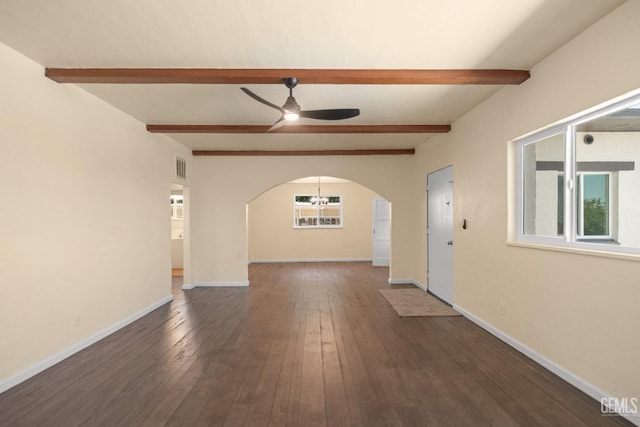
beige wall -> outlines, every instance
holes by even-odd
[[[147,133],[142,123],[136,121],[75,86],[57,84],[43,77],[43,68],[5,46],[0,44],[0,94],[0,133],[2,198],[4,202],[0,224],[0,326],[0,385],[24,372],[171,295],[169,195],[176,153],[188,159],[191,154],[167,138]]]
[[[393,207],[390,278],[411,278],[414,274],[413,249],[417,246],[418,239],[413,235],[413,226],[416,220],[416,204],[409,189],[415,162],[413,156],[360,156],[326,157],[319,163],[315,157],[194,157],[194,186],[191,193],[191,224],[193,229],[191,250],[192,284],[246,284],[248,275],[247,203],[272,187],[306,176],[329,176],[351,180],[365,186],[391,202]]]
[[[511,220],[509,208],[514,203],[513,186],[515,182],[508,141],[622,94],[640,87],[640,56],[634,53],[640,34],[637,18],[640,14],[640,2],[628,2],[531,70],[532,78],[521,86],[505,88],[453,124],[452,132],[423,144],[417,155],[421,176],[448,163],[454,164],[454,268],[455,304],[605,393],[619,397],[640,397],[640,334],[637,329],[640,324],[640,261],[618,259],[511,246],[507,244]],[[468,220],[468,230],[461,230],[462,219]],[[499,304],[505,304],[506,314],[500,315]],[[426,266],[420,255],[421,268],[417,272],[423,271]],[[422,273],[418,280],[427,280]]]
[[[321,184],[322,194],[334,194],[342,196],[343,208],[343,228],[297,229],[293,227],[293,198],[295,194],[317,194],[317,184],[288,183],[272,188],[249,203],[248,244],[250,261],[286,260],[357,259],[371,259],[372,255],[371,238],[372,200],[377,194],[355,182]]]

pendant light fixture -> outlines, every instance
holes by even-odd
[[[312,205],[317,206],[321,209],[324,209],[327,205],[329,201],[330,200],[326,197],[322,197],[321,194],[321,178],[319,175],[318,179],[318,183],[317,194],[318,195],[311,197],[310,201]]]

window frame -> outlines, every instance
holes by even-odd
[[[565,236],[546,236],[525,234],[524,230],[525,226],[524,221],[524,202],[525,198],[524,185],[524,147],[537,142],[557,135],[564,134],[565,142],[565,146],[563,159],[564,167],[564,189],[568,186],[567,172],[568,166],[566,144],[567,133],[564,126],[553,126],[539,132],[532,134],[517,141],[517,217],[516,226],[517,228],[516,237],[518,241],[541,244],[560,245],[566,242]],[[564,197],[564,232],[566,237],[567,229],[567,218],[568,210],[573,211],[573,206],[567,206],[567,197]]]
[[[299,197],[317,197],[319,194],[305,193],[299,193],[293,195],[293,216],[292,220],[294,229],[339,229],[344,228],[344,221],[343,217],[344,211],[344,197],[340,194],[321,194],[320,197],[333,198],[337,197],[340,199],[339,206],[339,224],[320,224],[320,213],[322,210],[319,206],[315,206],[316,214],[315,218],[317,219],[316,224],[310,225],[299,225],[297,219],[296,211],[298,202],[295,200]]]
[[[516,242],[567,248],[584,249],[592,251],[640,255],[640,248],[597,242],[592,242],[588,240],[597,240],[598,236],[580,236],[577,229],[578,197],[576,184],[578,179],[577,164],[576,134],[579,125],[640,103],[640,89],[575,115],[540,130],[512,141],[516,144],[516,210],[516,217],[513,223],[516,228],[514,235]],[[524,147],[544,139],[564,133],[564,172],[564,193],[563,215],[564,233],[560,236],[546,236],[525,234],[524,214],[525,210],[524,173]],[[618,213],[618,207],[609,206],[610,211],[609,220],[609,238],[612,234],[612,213],[614,209]],[[612,174],[609,178],[609,199],[612,199]],[[581,171],[582,174],[589,171]]]
[[[577,230],[577,238],[579,241],[583,241],[607,239],[613,239],[613,217],[614,209],[611,202],[613,198],[613,172],[609,171],[605,172],[601,171],[596,172],[592,171],[583,171],[577,173],[576,180],[577,185],[576,189],[577,211],[577,218],[576,225],[579,225],[580,231]],[[588,175],[602,175],[607,177],[607,209],[608,213],[607,218],[607,226],[608,234],[604,235],[584,235],[584,228],[585,224],[584,217],[584,190],[585,192],[584,177]]]

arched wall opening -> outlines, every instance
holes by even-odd
[[[247,205],[247,234],[249,263],[270,262],[297,262],[350,261],[372,261],[372,204],[374,199],[381,197],[378,193],[356,182],[342,178],[324,177],[306,177],[286,182],[271,188],[253,199]],[[340,217],[336,218],[337,213],[335,207],[331,213],[331,218],[321,210],[317,211],[327,224],[299,225],[300,219],[296,215],[294,199],[304,195],[315,195],[319,193],[340,198]]]
[[[414,160],[412,156],[327,156],[319,158],[312,156],[270,156],[228,157],[194,157],[193,176],[194,185],[191,190],[191,265],[192,269],[191,286],[231,286],[248,285],[249,245],[247,217],[248,204],[265,192],[286,182],[308,176],[327,176],[338,177],[359,183],[393,204],[393,218],[389,276],[390,280],[411,282],[419,273],[416,269],[416,247],[424,242],[416,231],[420,209],[418,196],[424,192],[423,178],[416,179]]]

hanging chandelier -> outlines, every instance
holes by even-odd
[[[329,201],[330,200],[326,197],[321,196],[320,176],[319,178],[318,176],[318,182],[317,195],[311,197],[310,201],[312,205],[317,206],[321,209],[324,209],[327,205]]]

